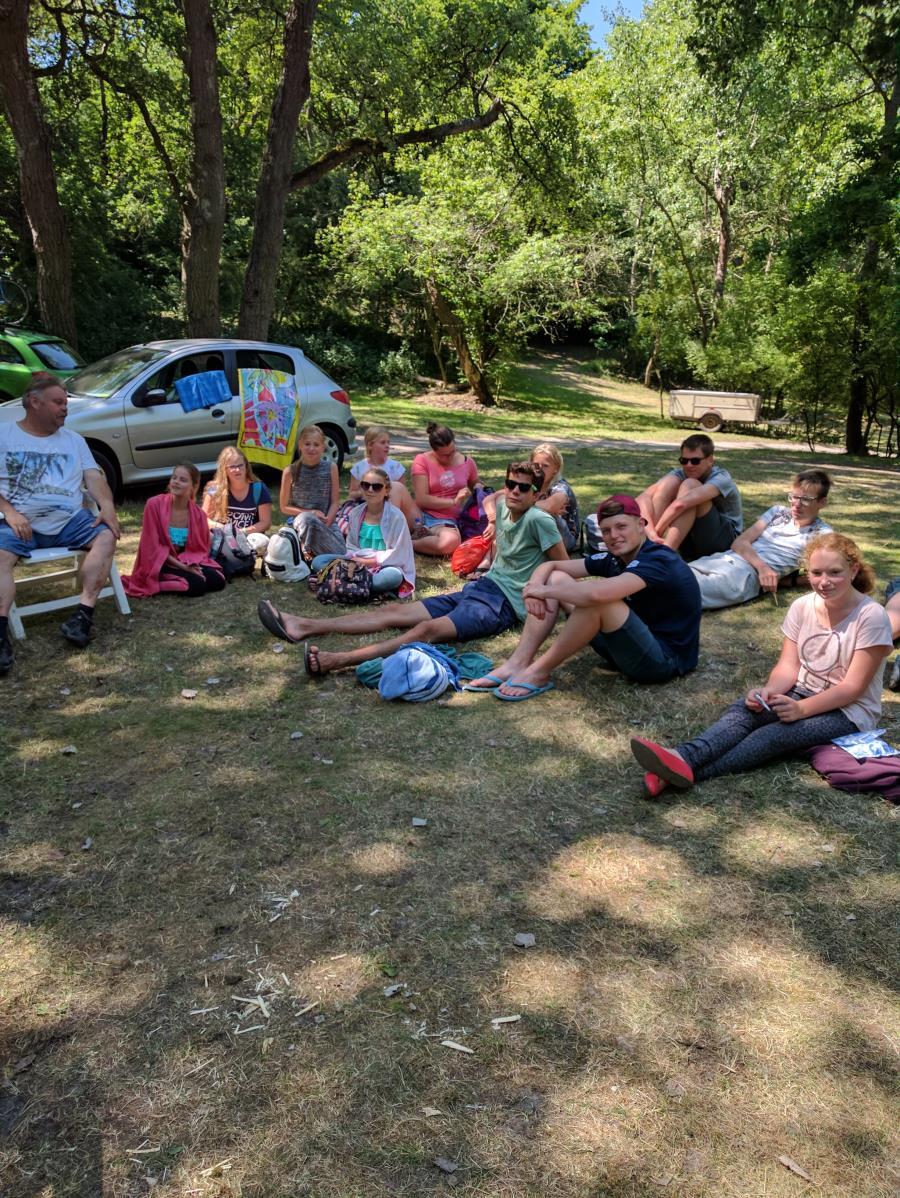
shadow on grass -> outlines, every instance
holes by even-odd
[[[640,802],[627,739],[635,728],[672,740],[692,731],[775,660],[780,616],[764,602],[704,619],[702,665],[692,677],[661,688],[641,688],[598,670],[588,654],[562,669],[557,691],[523,706],[458,695],[448,706],[386,705],[346,676],[305,683],[296,648],[280,652],[256,624],[255,602],[275,586],[244,581],[197,604],[169,597],[138,603],[129,623],[104,606],[95,648],[79,656],[56,644],[53,621],[33,622],[15,674],[6,679],[2,1009],[0,1027],[8,1062],[0,1112],[9,1132],[0,1162],[11,1198],[192,1193],[277,1198],[441,1194],[452,1177],[463,1195],[794,1194],[798,1181],[776,1163],[784,1152],[808,1167],[825,1194],[886,1195],[892,1139],[889,985],[896,958],[889,813],[868,800],[836,795],[795,763],[709,784],[683,800],[651,807]],[[665,455],[600,456],[583,451],[569,459],[585,507],[609,491],[636,486]],[[885,535],[874,510],[850,513],[837,492],[832,506],[870,546]],[[793,463],[788,457],[759,472],[747,493],[766,507]],[[429,564],[425,589],[452,585],[442,568]],[[534,950],[513,947],[518,931],[536,934]],[[501,659],[514,640],[478,646]],[[291,592],[290,607],[318,610],[308,597]],[[439,1156],[460,1166],[446,1175],[431,1162]],[[474,1049],[471,1056],[440,1045],[447,1038]]]

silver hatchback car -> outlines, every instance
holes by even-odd
[[[326,455],[340,466],[346,454],[355,447],[356,425],[347,393],[296,348],[266,343],[225,339],[157,340],[121,350],[88,366],[67,380],[69,399],[66,426],[84,436],[115,493],[125,485],[166,478],[177,461],[191,459],[203,473],[212,471],[221,448],[236,442],[240,421],[240,402],[237,371],[244,368],[271,369],[293,374],[300,398],[300,424],[319,424],[326,437]],[[174,388],[177,379],[208,370],[224,370],[232,391],[231,398],[209,408],[185,412]],[[19,419],[22,411],[20,400],[0,405],[0,420]]]

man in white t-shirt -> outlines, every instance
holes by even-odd
[[[120,531],[111,490],[82,436],[64,428],[68,398],[65,388],[55,377],[37,377],[21,397],[26,416],[19,422],[0,423],[0,675],[7,673],[14,662],[7,621],[15,596],[14,567],[20,557],[28,557],[35,549],[60,547],[86,550],[81,573],[82,590],[78,609],[60,626],[65,639],[80,648],[86,648],[92,635],[93,613],[98,594],[108,577]],[[83,506],[85,490],[100,510],[96,516]]]
[[[775,504],[735,540],[729,551],[706,556],[688,563],[700,586],[703,610],[713,610],[743,603],[755,598],[762,590],[775,593],[781,578],[798,569],[807,545],[814,537],[833,530],[820,517],[821,508],[826,504],[831,485],[831,478],[823,469],[811,468],[795,475],[786,496],[787,504]]]

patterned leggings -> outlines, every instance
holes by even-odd
[[[731,705],[714,724],[689,742],[677,746],[677,750],[693,769],[695,780],[700,781],[723,775],[750,771],[778,758],[797,755],[814,746],[827,743],[837,737],[858,731],[857,727],[840,709],[788,723],[781,722],[775,714],[765,711],[755,712],[746,707],[744,700],[740,699]],[[796,700],[809,696],[793,688],[787,695]]]

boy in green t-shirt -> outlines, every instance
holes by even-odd
[[[522,589],[538,565],[545,560],[568,560],[558,528],[553,518],[534,505],[543,484],[543,473],[531,462],[515,462],[508,465],[503,496],[488,496],[485,506],[489,518],[488,535],[496,535],[497,552],[494,563],[484,577],[469,583],[460,591],[415,602],[391,604],[375,610],[335,618],[307,619],[282,613],[268,600],[261,601],[257,609],[261,622],[273,635],[292,642],[327,633],[359,634],[399,627],[408,630],[389,640],[342,652],[326,652],[307,644],[304,655],[305,672],[314,676],[353,667],[372,658],[387,656],[411,641],[434,643],[471,640],[500,634],[526,618]]]

